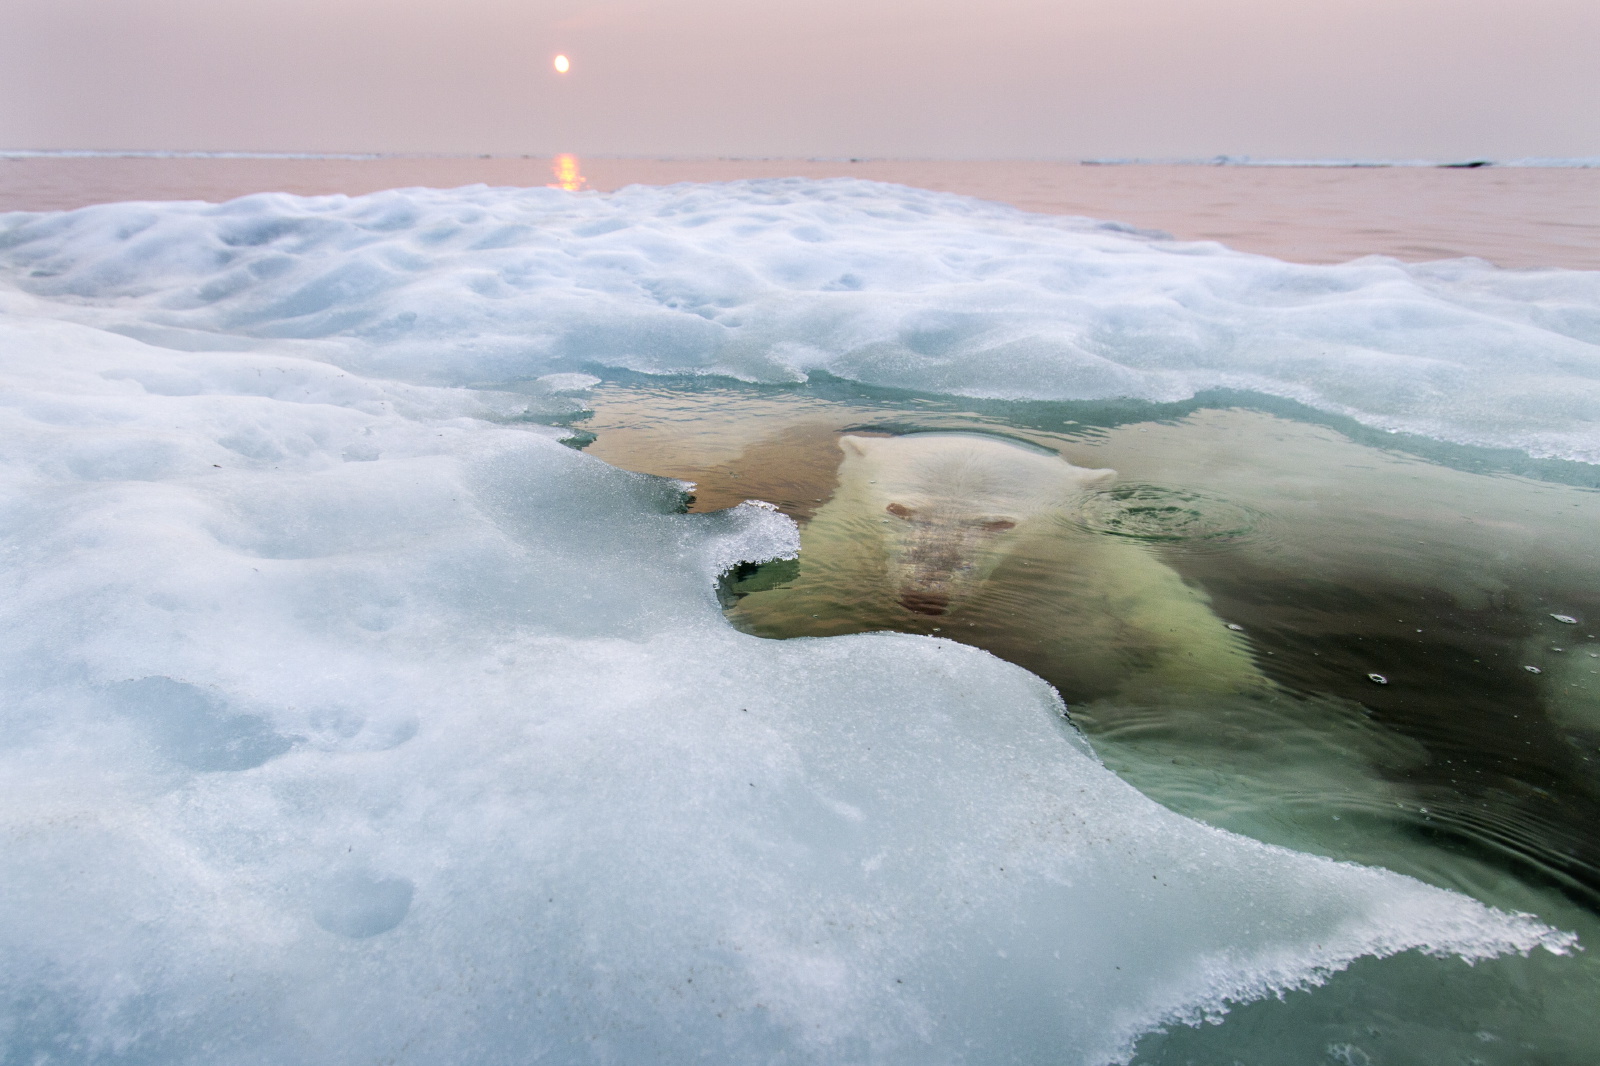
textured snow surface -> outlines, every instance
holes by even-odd
[[[713,373],[766,382],[796,381],[817,370],[870,384],[994,398],[1180,400],[1219,386],[1282,396],[1377,426],[1459,443],[1517,448],[1536,456],[1600,462],[1600,272],[1498,270],[1475,259],[1411,265],[1374,257],[1339,266],[1297,266],[1208,244],[1153,240],[1117,227],[1033,215],[953,196],[853,180],[812,182],[795,179],[573,195],[552,189],[407,190],[356,198],[259,195],[224,204],[114,204],[60,214],[0,216],[0,259],[15,289],[49,302],[55,313],[176,348],[234,347],[279,338],[317,339],[346,368],[443,384],[501,382],[594,363],[646,371]]]
[[[1180,818],[1121,783],[1072,736],[1047,685],[1020,669],[953,642],[891,634],[778,642],[737,634],[720,615],[713,580],[735,562],[791,555],[799,542],[790,520],[757,504],[709,515],[679,514],[681,485],[617,470],[567,447],[529,416],[571,410],[591,382],[557,357],[782,377],[807,359],[946,388],[942,374],[1013,372],[955,353],[982,333],[955,327],[945,357],[905,353],[910,321],[1035,321],[969,306],[1013,300],[1060,272],[1124,293],[1170,317],[1176,307],[1154,282],[1107,282],[1123,265],[1172,282],[1303,271],[1202,247],[1181,252],[941,198],[852,184],[629,191],[609,199],[484,190],[318,200],[260,197],[230,205],[126,205],[6,221],[12,274],[0,334],[0,1038],[8,1060],[126,1063],[973,1062],[1101,1063],[1124,1060],[1139,1033],[1323,978],[1357,957],[1413,950],[1466,957],[1571,947],[1571,936],[1401,876],[1276,849]],[[898,349],[779,350],[750,339],[790,330],[823,344],[880,329]],[[1456,307],[1392,263],[1305,277],[1385,276],[1419,305]],[[460,388],[460,382],[540,378],[517,393]],[[827,293],[826,262],[862,287]],[[1554,335],[1473,311],[1510,335]],[[1074,357],[1038,342],[1063,375]]]

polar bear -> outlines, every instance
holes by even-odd
[[[798,572],[789,584],[746,594],[729,612],[736,625],[763,636],[800,636],[889,629],[945,635],[988,649],[1047,677],[1072,701],[1168,689],[1210,693],[1254,691],[1265,685],[1241,637],[1214,616],[1204,596],[1139,542],[1092,532],[1076,520],[1086,496],[1111,486],[1116,471],[1078,467],[1052,452],[976,432],[941,432],[890,437],[849,434],[838,439],[843,458],[834,495],[804,528]]]

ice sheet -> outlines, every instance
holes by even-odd
[[[771,642],[734,632],[721,617],[712,582],[733,563],[793,554],[799,542],[789,519],[756,504],[709,515],[679,514],[682,485],[620,471],[564,446],[525,409],[569,404],[588,379],[561,375],[515,395],[377,378],[264,343],[246,351],[176,351],[62,319],[13,314],[0,323],[0,530],[0,1032],[11,1060],[136,1063],[987,1062],[1124,1062],[1140,1033],[1321,979],[1358,957],[1412,950],[1465,957],[1571,947],[1572,937],[1404,877],[1277,849],[1188,821],[1148,800],[1099,765],[1064,724],[1054,692],[1027,672],[957,643],[899,634]],[[124,322],[162,320],[174,294],[102,301]],[[204,240],[174,236],[156,260],[204,260]],[[371,343],[338,350],[393,369],[407,364]],[[442,366],[483,366],[465,345],[439,349]],[[209,208],[116,208],[193,221]]]
[[[820,370],[874,385],[997,398],[1182,400],[1210,388],[1244,389],[1285,397],[1387,429],[1586,462],[1600,462],[1600,273],[1505,270],[1472,259],[1415,265],[1374,257],[1338,266],[1300,266],[1204,244],[1153,239],[1120,227],[1035,215],[952,196],[855,180],[794,180],[572,194],[550,189],[403,190],[356,198],[259,195],[224,204],[121,204],[0,219],[0,258],[13,304],[28,293],[61,315],[175,348],[239,347],[294,338],[346,369],[432,384],[496,383],[600,365],[664,373],[711,373],[764,382],[796,381]]]

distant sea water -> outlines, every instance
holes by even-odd
[[[135,200],[225,200],[259,191],[357,195],[395,187],[538,186],[563,182],[605,192],[632,184],[656,185],[778,177],[856,177],[978,197],[1032,211],[1118,221],[1192,240],[1216,240],[1233,248],[1303,263],[1339,263],[1370,254],[1415,262],[1475,255],[1502,267],[1600,269],[1600,166],[1464,166],[1301,163],[1280,165],[1086,164],[1075,162],[758,159],[694,159],[498,157],[0,154],[0,211],[71,209],[95,203]]]

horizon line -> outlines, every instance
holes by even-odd
[[[1256,158],[1246,155],[1219,155],[1206,157],[943,157],[696,154],[680,156],[652,154],[600,154],[583,156],[588,159],[643,160],[666,162],[756,162],[789,161],[812,163],[953,162],[1036,162],[1100,166],[1198,166],[1363,168],[1419,167],[1468,169],[1489,167],[1600,168],[1600,156],[1558,157],[1529,156],[1503,160],[1481,157],[1436,160],[1345,157]],[[0,159],[66,158],[112,158],[372,161],[394,159],[429,159],[530,160],[554,158],[564,153],[382,152],[331,152],[153,149],[0,149]]]

